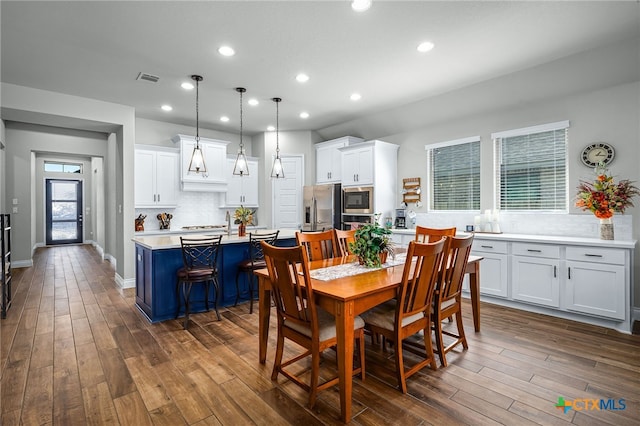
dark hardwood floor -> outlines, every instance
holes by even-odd
[[[339,424],[339,396],[336,388],[321,392],[314,411],[305,408],[307,394],[281,377],[276,384],[270,380],[276,333],[272,327],[267,365],[258,364],[257,314],[248,314],[248,303],[221,310],[223,321],[217,321],[214,312],[194,314],[188,331],[183,330],[181,320],[151,324],[135,309],[133,288],[122,291],[115,284],[111,264],[102,261],[90,245],[37,249],[33,267],[14,271],[14,301],[6,319],[1,321],[1,425],[76,425],[89,424],[156,425]],[[448,355],[449,366],[435,371],[425,369],[408,380],[409,395],[396,391],[391,350],[367,345],[367,381],[354,380],[352,424],[371,425],[525,424],[640,425],[640,337],[621,334],[605,329],[482,303],[482,331],[474,334],[468,303],[464,304],[469,351],[456,350]],[[566,412],[556,407],[560,396],[566,401],[614,399],[616,408],[622,408],[618,400],[624,400],[625,410],[595,410],[592,403],[580,404]],[[335,360],[329,350],[321,369],[331,375]]]

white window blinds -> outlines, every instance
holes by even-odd
[[[473,137],[426,146],[428,153],[429,199],[429,210],[480,210],[480,136]]]
[[[495,156],[496,208],[505,211],[567,211],[567,145],[569,121],[561,122],[492,134]]]

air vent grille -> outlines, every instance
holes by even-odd
[[[142,72],[140,72],[137,77],[136,80],[143,80],[155,83],[158,82],[159,78],[159,77],[154,75]]]

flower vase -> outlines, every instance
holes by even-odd
[[[242,223],[241,222],[238,226],[238,236],[240,237],[244,237],[246,234],[246,224]]]
[[[612,218],[600,218],[600,239],[605,240],[614,240],[614,227]]]

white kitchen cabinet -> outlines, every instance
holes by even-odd
[[[141,148],[135,148],[135,175],[134,188],[135,208],[145,208],[149,207],[158,208],[173,208],[177,207],[179,178],[178,175],[179,153],[177,150],[165,150]]]
[[[560,281],[559,276],[560,260],[560,247],[556,245],[521,243],[512,243],[512,271],[511,275],[512,299],[556,308],[560,307]]]
[[[609,249],[605,248],[571,247],[566,248],[566,280],[565,293],[567,310],[621,320],[625,319],[626,312],[625,307],[631,302],[624,297],[628,294],[628,278],[626,274],[628,261],[623,250]]]
[[[484,257],[480,265],[480,293],[486,295],[495,296],[504,298],[508,297],[509,282],[508,279],[508,244],[503,241],[482,240],[476,237],[473,242],[471,254]]]
[[[340,148],[356,144],[363,141],[362,139],[349,136],[319,143],[315,145],[316,153],[316,184],[341,183],[342,171],[342,152],[338,149]]]
[[[374,178],[374,146],[370,145],[361,148],[349,149],[342,148],[342,186],[369,186],[373,184]]]
[[[183,135],[178,135],[172,138],[172,142],[180,144],[181,160],[181,166],[180,173],[183,191],[216,192],[223,192],[227,190],[226,162],[227,156],[227,146],[230,142],[205,138],[200,138],[199,144],[202,150],[207,171],[197,173],[188,171],[195,143],[195,137]]]
[[[228,184],[228,189],[225,195],[225,207],[238,207],[241,205],[245,207],[252,207],[256,208],[259,206],[258,171],[258,160],[247,158],[247,162],[250,172],[249,176],[243,176],[233,175],[233,170],[236,158],[236,156],[228,156],[226,162],[226,176]]]

